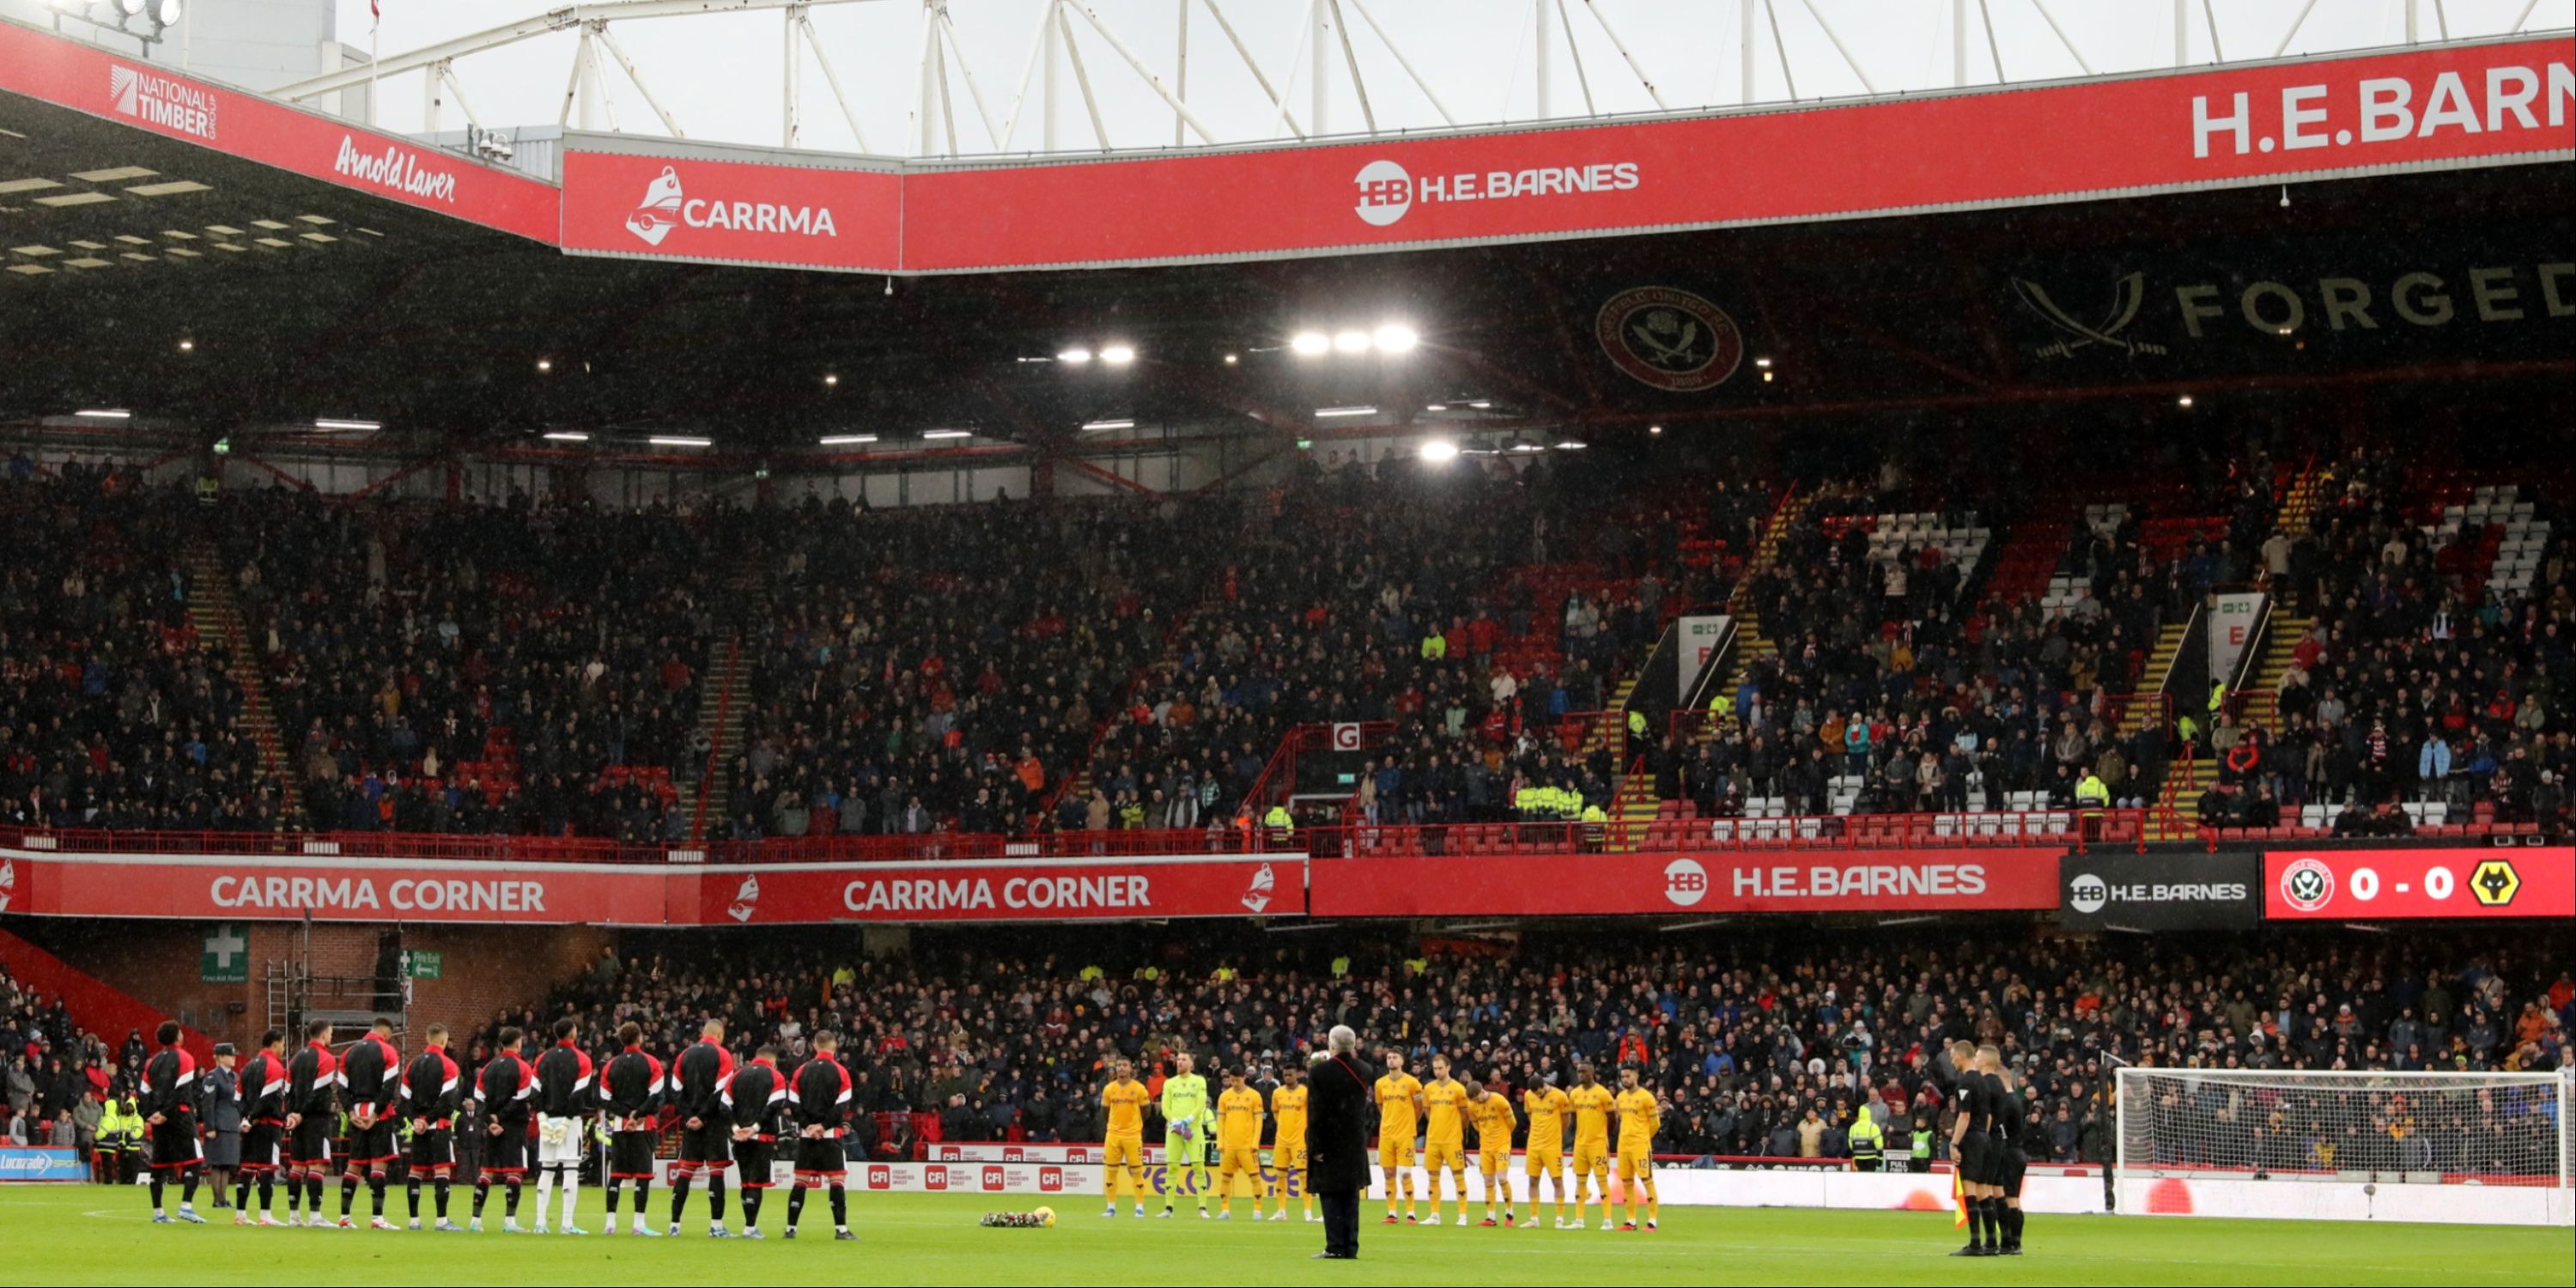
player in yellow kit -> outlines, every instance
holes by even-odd
[[[1500,1225],[1508,1227],[1513,1223],[1514,1198],[1509,1170],[1512,1154],[1512,1134],[1517,1118],[1506,1096],[1489,1093],[1482,1081],[1472,1076],[1466,1081],[1468,1117],[1477,1130],[1479,1160],[1484,1192],[1485,1213],[1481,1226],[1496,1227],[1496,1194],[1503,1196]]]
[[[1416,1220],[1411,1183],[1414,1135],[1422,1106],[1422,1084],[1404,1071],[1402,1053],[1390,1050],[1386,1055],[1387,1071],[1374,1084],[1373,1097],[1380,1110],[1378,1156],[1387,1203],[1386,1225],[1396,1223],[1398,1196],[1403,1196],[1406,1220]]]
[[[1454,1175],[1458,1193],[1458,1225],[1470,1224],[1467,1209],[1467,1162],[1463,1138],[1466,1089],[1450,1075],[1451,1063],[1444,1054],[1432,1057],[1432,1079],[1423,1086],[1422,1098],[1427,1112],[1424,1143],[1425,1188],[1431,1191],[1430,1225],[1442,1224],[1441,1213]]]
[[[1224,1089],[1216,1101],[1218,1158],[1217,1183],[1220,1222],[1229,1220],[1236,1176],[1247,1176],[1253,1188],[1253,1220],[1259,1220],[1261,1198],[1267,1194],[1259,1157],[1259,1144],[1265,1109],[1261,1093],[1247,1086],[1240,1069],[1224,1074]]]
[[[1301,1071],[1291,1062],[1280,1069],[1282,1084],[1271,1093],[1270,1112],[1276,1127],[1273,1152],[1273,1167],[1279,1180],[1275,1191],[1279,1205],[1271,1220],[1285,1220],[1291,1193],[1302,1195],[1305,1217],[1308,1223],[1321,1221],[1315,1209],[1315,1197],[1306,1185],[1307,1161],[1305,1138],[1309,1092],[1301,1083]]]
[[[1573,1181],[1577,1189],[1576,1215],[1570,1228],[1585,1229],[1586,1215],[1596,1181],[1600,1192],[1604,1226],[1611,1226],[1609,1185],[1610,1145],[1608,1124],[1616,1100],[1611,1090],[1598,1082],[1594,1067],[1590,1062],[1577,1063],[1576,1085],[1567,1095],[1575,1116],[1573,1152]]]
[[[1118,1180],[1124,1175],[1136,1204],[1135,1215],[1141,1219],[1146,1213],[1142,1166],[1143,1110],[1152,1098],[1145,1085],[1134,1079],[1132,1063],[1121,1059],[1113,1064],[1113,1077],[1100,1096],[1106,1115],[1103,1163],[1104,1192],[1107,1202],[1103,1217],[1114,1217]]]
[[[1525,1156],[1525,1172],[1531,1182],[1532,1214],[1521,1226],[1533,1229],[1538,1223],[1537,1210],[1540,1181],[1545,1178],[1556,1229],[1565,1229],[1564,1202],[1569,1193],[1563,1167],[1564,1120],[1571,1107],[1568,1094],[1563,1088],[1542,1084],[1525,1091],[1523,1101],[1529,1124]]]
[[[1614,1102],[1619,1118],[1617,1174],[1625,1189],[1626,1222],[1620,1228],[1631,1233],[1636,1230],[1637,1193],[1641,1187],[1645,1193],[1648,1213],[1644,1228],[1649,1232],[1656,1230],[1660,1207],[1653,1180],[1652,1146],[1665,1106],[1657,1094],[1641,1087],[1638,1067],[1632,1063],[1621,1067],[1621,1089]],[[1608,1219],[1605,1198],[1605,1227]]]

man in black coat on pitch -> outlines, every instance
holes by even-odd
[[[1326,1246],[1317,1259],[1356,1259],[1360,1198],[1369,1183],[1368,1143],[1372,1090],[1378,1071],[1357,1053],[1356,1033],[1347,1026],[1335,1026],[1328,1036],[1328,1050],[1315,1058],[1310,1068],[1310,1100],[1306,1134],[1309,1188],[1319,1198],[1326,1229]]]

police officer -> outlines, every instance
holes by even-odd
[[[232,1043],[220,1043],[214,1047],[215,1067],[202,1073],[198,1080],[197,1097],[198,1122],[203,1138],[205,1164],[213,1191],[213,1208],[231,1208],[229,1197],[234,1172],[240,1167],[242,1152],[243,1108],[237,1071],[237,1051]]]

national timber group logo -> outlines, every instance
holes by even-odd
[[[2037,348],[2036,357],[2072,358],[2077,350],[2096,347],[2133,356],[2163,355],[2169,350],[2163,345],[2123,335],[2136,319],[2145,299],[2143,272],[2133,272],[2116,281],[2109,306],[2100,323],[2086,323],[2060,305],[2042,285],[2027,278],[2011,277],[2010,284],[2023,305],[2060,333],[2060,338]]]
[[[627,218],[625,226],[633,234],[650,246],[658,247],[672,229],[681,222],[683,191],[674,167],[665,166],[659,175],[649,183],[641,203]]]
[[[1740,330],[1730,315],[1696,294],[1670,287],[1640,287],[1620,292],[1603,305],[1595,320],[1596,338],[1614,365],[1637,381],[1670,392],[1699,392],[1728,380],[1741,362],[1744,346]]]
[[[2300,913],[2316,913],[2328,904],[2334,897],[2336,882],[2333,870],[2320,860],[2313,858],[2301,858],[2283,870],[2280,880],[2280,889],[2283,900]]]
[[[212,89],[143,69],[111,63],[109,67],[109,91],[113,111],[174,132],[210,141],[217,137],[217,98]]]
[[[123,66],[111,65],[110,71],[111,93],[117,113],[131,116],[139,115],[139,96],[141,77],[139,70]]]

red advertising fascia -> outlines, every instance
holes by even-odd
[[[2576,70],[2567,41],[2556,37],[2172,74],[2159,73],[2022,88],[1626,123],[1080,161],[914,166],[904,176],[904,269],[915,272],[1167,262],[1652,231],[2023,203],[2568,155]]]
[[[665,922],[667,872],[651,868],[569,864],[509,864],[282,857],[198,857],[102,855],[41,856],[0,853],[0,873],[16,891],[0,911],[45,915],[161,919],[300,920],[307,914],[326,922],[661,925]]]
[[[2576,847],[2425,848],[2272,850],[2264,854],[2265,914],[2268,919],[2355,921],[2440,918],[2576,918]]]
[[[656,155],[567,149],[561,158],[564,192],[561,245],[576,253],[850,271],[894,271],[901,266],[902,176],[891,168],[864,169],[713,159],[700,155]]]
[[[560,189],[530,176],[294,107],[260,95],[181,75],[157,63],[122,57],[93,46],[0,21],[0,89],[293,173],[549,244],[558,242]]]
[[[1319,860],[1309,865],[1309,911],[1316,916],[1353,917],[1474,916],[1601,916],[1675,914],[1997,911],[2054,908],[2058,902],[2057,865],[2063,847],[1972,848],[1788,853],[1477,855],[1473,856]]]
[[[852,922],[1048,922],[1302,915],[1306,909],[1303,855],[977,860],[915,863],[789,864],[714,867],[418,861],[313,857],[48,854],[0,851],[0,913],[153,919],[290,920],[365,922],[715,926]]]
[[[703,925],[800,924],[837,922],[1084,921],[1295,915],[1305,912],[1305,857],[1293,855],[952,861],[914,864],[772,865],[711,869],[697,875],[691,922],[679,921],[684,901],[675,888],[674,923]]]

